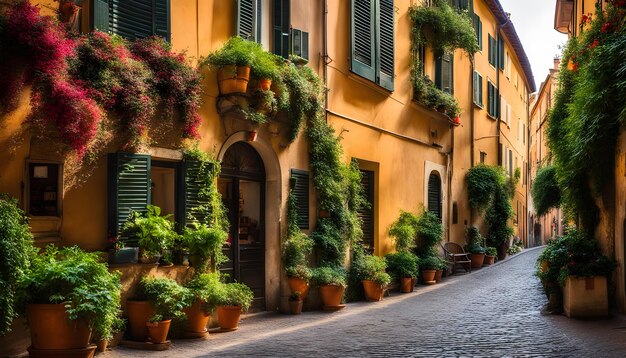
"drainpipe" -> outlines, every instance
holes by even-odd
[[[501,39],[503,44],[505,42],[502,38],[501,29],[505,26],[510,22],[510,17],[504,23],[497,25],[497,29],[496,34],[497,34],[496,45],[496,87],[498,90],[498,96],[496,99],[497,106],[496,113],[501,109],[500,98],[500,55],[499,57]],[[502,165],[502,157],[503,153],[500,149],[501,141],[501,117],[502,113],[496,117],[497,129],[497,143],[498,161],[498,165]]]
[[[453,164],[454,146],[454,138],[455,126],[451,126],[450,145],[450,151],[447,155],[447,171],[446,173],[447,179],[447,225],[446,236],[447,242],[450,242],[450,230],[452,223],[451,213],[452,203],[451,189],[452,183]]]
[[[529,185],[530,187],[530,113],[529,109],[530,101],[530,95],[527,90],[526,99],[526,150],[527,154],[526,171],[526,219],[526,237],[527,247],[529,247],[530,229],[529,200],[530,190]]]
[[[472,56],[470,63],[470,81],[469,79],[470,87],[470,99],[471,97],[470,109],[470,167],[474,167],[475,163],[475,112],[473,101],[474,87],[475,58]],[[474,225],[474,209],[470,209],[470,216],[469,221],[470,225]],[[471,13],[474,14],[474,5],[472,0],[470,3],[471,9]],[[472,21],[474,18],[472,16]]]

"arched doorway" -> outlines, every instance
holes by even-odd
[[[430,175],[428,181],[428,210],[432,212],[442,221],[442,193],[441,189],[442,185],[440,177],[436,171],[432,171]]]
[[[221,271],[229,276],[231,281],[241,282],[249,286],[253,291],[255,297],[251,309],[256,310],[266,310],[265,293],[265,183],[266,178],[264,165],[260,155],[252,146],[245,142],[236,142],[227,149],[222,159],[222,172],[218,181],[219,189],[228,212],[230,224],[229,247],[224,248],[224,252],[230,260],[222,266]]]

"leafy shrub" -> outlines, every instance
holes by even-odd
[[[287,231],[283,245],[283,260],[287,276],[300,278],[308,282],[311,277],[311,273],[308,267],[308,256],[311,252],[313,247],[313,241],[299,229],[298,224],[297,207],[296,198],[290,190],[287,200]]]
[[[395,244],[397,252],[409,252],[415,248],[416,233],[419,220],[417,216],[409,212],[401,210],[399,218],[391,224],[389,231],[389,235],[395,239]]]
[[[485,253],[485,249],[482,246],[484,240],[479,230],[474,225],[466,229],[466,236],[468,245],[467,248],[470,252],[476,254],[480,254]]]
[[[185,315],[183,311],[189,301],[192,294],[188,289],[178,284],[175,280],[167,278],[160,278],[143,276],[138,286],[136,299],[143,300],[149,300],[155,309],[155,315],[149,319],[151,322],[155,322],[172,319],[182,319]]]
[[[387,266],[384,258],[373,255],[362,255],[352,261],[350,270],[359,281],[366,280],[371,280],[383,286],[389,284],[391,280],[389,275],[385,273]]]
[[[186,306],[190,306],[197,300],[202,300],[202,309],[209,315],[218,305],[220,298],[220,290],[222,290],[223,283],[221,282],[219,273],[215,272],[216,273],[203,273],[195,276],[189,281],[184,284],[184,287],[188,289],[191,294],[186,302]]]
[[[436,270],[440,269],[441,265],[441,263],[440,259],[436,256],[426,256],[428,257],[421,258],[419,261],[419,266],[421,270]]]
[[[552,208],[556,208],[560,206],[561,196],[556,174],[556,167],[553,165],[549,165],[539,169],[533,182],[531,193],[536,212],[538,216],[543,216]]]
[[[132,211],[127,222],[123,226],[122,231],[123,235],[138,239],[137,245],[143,250],[142,256],[149,257],[160,254],[171,247],[174,241],[178,236],[174,230],[174,223],[168,219],[172,215],[161,216],[161,210],[158,206],[148,205],[146,213],[144,214]]]
[[[489,246],[485,248],[485,254],[489,256],[497,256],[497,249],[494,247]]]
[[[470,207],[482,211],[488,208],[492,202],[494,194],[499,187],[505,184],[505,176],[503,171],[500,167],[492,166],[488,166],[481,163],[469,169],[467,175],[468,191],[468,195]]]
[[[221,289],[218,291],[218,305],[223,306],[242,306],[243,311],[247,311],[251,305],[254,295],[252,291],[249,287],[244,284],[240,283],[226,283],[221,285]]]
[[[25,274],[20,285],[23,303],[47,304],[52,303],[65,303],[65,308],[71,320],[85,319],[93,330],[96,337],[103,339],[111,338],[112,328],[118,324],[121,292],[119,272],[110,273],[106,264],[100,262],[100,256],[96,253],[87,253],[75,246],[61,249],[49,245],[43,253],[32,258],[31,267]]]
[[[312,269],[312,280],[315,284],[320,285],[328,285],[332,284],[341,286],[346,287],[346,273],[344,268],[326,267],[320,267]]]
[[[195,256],[200,262],[192,262],[199,272],[205,272],[209,269],[209,265],[213,259],[216,268],[228,260],[222,249],[228,238],[228,233],[220,228],[216,227],[209,227],[204,224],[192,223],[192,228],[185,228],[182,242],[189,250],[190,255]]]
[[[393,253],[385,255],[385,259],[387,266],[387,270],[393,279],[398,279],[406,277],[416,278],[419,271],[418,260],[417,256],[409,252],[401,252]]]
[[[28,270],[30,265],[31,258],[35,253],[27,217],[23,211],[18,208],[16,200],[4,194],[0,194],[0,251],[2,254],[2,260],[0,260],[0,286],[4,292],[0,296],[0,337],[8,332],[13,321],[18,315],[16,307],[19,291],[19,284]]]
[[[435,246],[441,241],[443,233],[443,227],[440,219],[432,211],[425,210],[419,215],[416,229],[417,235],[416,249],[415,249],[417,256],[423,257],[432,255],[435,251]]]
[[[221,48],[213,52],[205,59],[204,63],[210,65],[215,68],[221,68],[232,65],[239,66],[251,66],[255,60],[255,56],[259,52],[260,44],[246,40],[238,36],[233,36]]]

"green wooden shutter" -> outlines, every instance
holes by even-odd
[[[146,206],[151,203],[151,181],[150,177],[151,167],[151,157],[148,155],[144,155],[128,153],[112,153],[108,155],[108,225],[109,235],[119,235],[121,228],[127,220],[131,210],[144,213],[146,212]]]
[[[375,39],[375,15],[374,0],[351,0],[351,70],[355,73],[372,81],[376,81],[376,75],[375,50],[376,46]]]
[[[305,59],[309,61],[309,33],[304,31],[302,31],[302,43],[301,48],[302,52],[300,56]]]
[[[109,0],[94,0],[93,5],[93,29],[98,30],[104,32],[109,32]]]
[[[208,200],[200,197],[200,192],[203,187],[203,178],[200,176],[207,171],[201,171],[202,162],[194,160],[185,160],[183,164],[183,168],[184,182],[183,186],[184,190],[184,209],[185,225],[188,226],[193,223],[204,222],[206,214],[201,211],[197,211],[198,207],[208,205]]]
[[[274,53],[285,58],[289,58],[289,35],[291,23],[290,22],[290,0],[273,0],[273,31]]]
[[[378,44],[379,42],[378,56],[379,60],[378,83],[383,87],[391,91],[394,89],[394,0],[379,0],[379,24],[378,28],[379,38]]]
[[[299,56],[305,59],[309,60],[309,33],[298,29],[292,29],[292,38],[291,53],[294,55]]]
[[[309,219],[310,215],[309,210],[309,172],[296,169],[291,169],[291,178],[294,183],[291,189],[292,195],[294,195],[296,200],[297,213],[298,217],[298,227],[301,229],[309,229]]]
[[[255,0],[238,0],[237,5],[238,5],[237,18],[237,35],[243,38],[251,41],[255,41],[256,36],[255,21],[256,23],[255,8]]]
[[[109,30],[114,33],[129,39],[145,38],[154,35],[161,36],[170,41],[170,0],[109,0]]]
[[[430,174],[428,181],[428,210],[432,212],[441,220],[442,218],[442,207],[441,178],[434,172]]]
[[[488,35],[488,56],[489,62],[492,66],[496,67],[496,42],[494,38],[490,35]]]
[[[365,247],[373,251],[375,242],[374,219],[374,199],[375,179],[373,171],[361,170],[361,184],[366,198],[369,204],[369,208],[362,208],[357,212],[358,216],[361,220],[361,226],[363,233],[362,241]]]
[[[435,61],[435,85],[441,90],[448,93],[453,94],[453,56],[454,55],[450,54],[443,55]]]
[[[477,14],[473,14],[474,23],[474,27],[476,35],[479,50],[483,51],[482,50],[482,22],[480,18]]]

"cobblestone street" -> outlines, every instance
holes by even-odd
[[[350,357],[373,356],[471,356],[620,357],[626,356],[626,321],[622,315],[609,320],[585,322],[567,319],[563,316],[545,316],[540,313],[547,300],[533,274],[533,265],[541,249],[531,249],[489,268],[484,268],[467,275],[456,275],[435,286],[421,286],[412,294],[393,294],[379,303],[351,303],[342,311],[331,314],[317,311],[295,316],[266,313],[249,316],[241,322],[239,331],[233,333],[213,334],[205,341],[174,341],[171,350],[163,352],[134,351],[121,347],[100,356],[108,358],[119,357],[180,357],[245,356]]]

